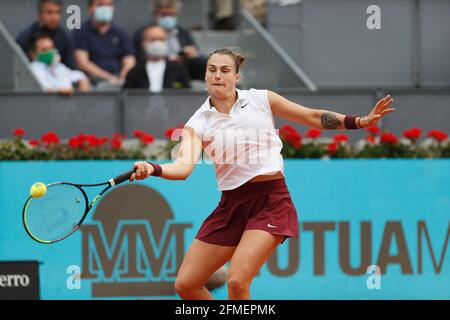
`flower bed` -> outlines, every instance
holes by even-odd
[[[446,158],[450,157],[450,146],[448,136],[445,132],[438,130],[432,130],[427,134],[425,138],[419,141],[422,135],[422,130],[419,128],[412,128],[404,131],[401,137],[397,136],[393,133],[388,131],[383,131],[377,127],[366,128],[366,138],[352,145],[348,142],[349,140],[347,134],[336,134],[331,138],[320,138],[322,132],[317,129],[309,129],[303,137],[293,126],[285,125],[280,128],[280,136],[283,142],[283,146],[282,153],[285,158]]]
[[[401,137],[391,132],[382,130],[376,127],[366,129],[366,137],[353,145],[350,144],[347,134],[336,134],[331,138],[321,138],[322,132],[317,129],[310,129],[303,135],[290,125],[284,125],[279,129],[279,134],[283,143],[282,155],[286,158],[450,158],[450,145],[448,136],[445,132],[438,130],[431,130],[423,139],[421,128],[412,128],[404,131]],[[111,137],[101,137],[91,134],[80,134],[62,142],[55,132],[49,132],[43,135],[40,140],[25,140],[26,133],[23,128],[16,128],[13,132],[13,139],[0,141],[0,160],[77,160],[100,159],[169,159],[174,157],[174,147],[178,144],[181,126],[174,128],[168,128],[165,134],[167,140],[157,140],[149,133],[139,130],[133,131],[133,138],[129,139],[124,135],[116,133]]]

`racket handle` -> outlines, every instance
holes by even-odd
[[[133,173],[135,173],[136,168],[133,169],[118,176],[113,179],[110,180],[110,182],[112,186],[120,184],[130,179]]]

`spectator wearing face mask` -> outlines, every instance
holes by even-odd
[[[61,21],[62,5],[61,0],[39,0],[38,5],[38,20],[21,32],[18,36],[16,40],[26,54],[29,54],[32,43],[32,36],[40,32],[44,32],[50,35],[55,44],[56,47],[60,53],[62,62],[68,67],[73,68],[74,66],[74,61],[73,56],[74,50],[73,43],[71,39],[60,25]]]
[[[31,69],[46,92],[57,92],[66,95],[71,95],[74,91],[74,85],[77,85],[80,91],[89,91],[91,87],[89,80],[83,72],[76,70],[72,70],[60,62],[61,58],[58,51],[55,46],[51,36],[45,33],[37,33],[32,38],[32,43],[29,54],[32,58]]]
[[[154,15],[154,22],[164,28],[168,34],[168,55],[170,60],[181,62],[185,64],[191,79],[204,81],[207,59],[200,51],[189,31],[181,27],[178,23],[177,15],[181,7],[181,2],[177,0],[158,0],[153,1]],[[135,33],[134,40],[134,44],[138,54],[138,59],[143,57],[143,51],[139,49],[140,47],[140,40],[142,36],[142,28]]]
[[[133,68],[136,64],[132,45],[126,33],[112,23],[114,14],[114,0],[89,0],[89,13],[90,19],[83,24],[81,30],[74,31],[75,47],[75,59],[78,67],[89,75],[95,82],[106,81],[112,84],[120,84],[125,78],[129,70]]]
[[[164,89],[169,89],[190,88],[189,77],[188,73],[184,66],[178,62],[169,60],[168,57],[168,49],[167,34],[166,30],[158,25],[150,25],[143,30],[141,42],[141,48],[145,54],[145,59],[139,63],[128,74],[123,88],[148,88],[150,92],[156,93],[160,92]]]

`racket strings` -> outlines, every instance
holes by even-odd
[[[25,217],[28,230],[35,238],[46,241],[57,240],[68,235],[75,229],[85,213],[87,205],[83,191],[74,185],[66,184],[56,184],[48,187],[46,194],[41,198],[32,198],[26,208]]]

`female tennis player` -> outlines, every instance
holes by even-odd
[[[379,101],[368,116],[345,115],[330,111],[308,108],[292,102],[269,90],[239,90],[236,86],[240,79],[239,69],[244,61],[244,57],[228,49],[219,49],[209,56],[205,78],[209,96],[203,104],[186,123],[181,136],[182,140],[177,160],[173,163],[160,165],[147,162],[135,162],[136,171],[129,181],[144,179],[151,175],[173,180],[185,180],[191,173],[203,149],[214,163],[218,185],[222,195],[218,205],[203,223],[189,249],[179,270],[175,285],[176,291],[182,299],[214,299],[204,285],[215,271],[229,261],[228,276],[228,299],[250,299],[250,285],[254,277],[279,244],[289,237],[298,237],[298,217],[285,182],[283,160],[281,155],[282,143],[274,128],[274,116],[319,129],[358,129],[373,126],[383,117],[396,109],[387,109],[394,102],[389,95]]]

